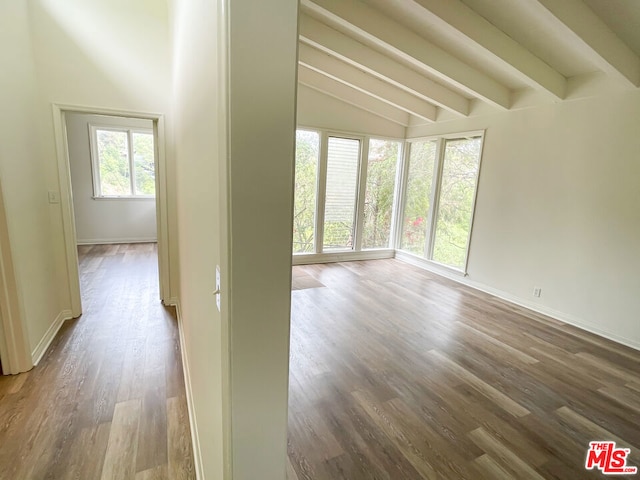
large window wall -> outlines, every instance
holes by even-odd
[[[294,212],[293,248],[295,254],[320,256],[329,255],[333,258],[360,251],[360,258],[374,258],[374,251],[385,252],[390,256],[397,250],[462,271],[466,268],[482,146],[482,132],[404,141],[352,135],[301,128],[297,133],[296,158],[296,182]]]
[[[293,254],[330,254],[335,255],[372,250],[386,250],[393,253],[394,219],[399,160],[402,153],[402,140],[373,138],[301,128],[297,133],[296,156],[296,178],[294,207]]]

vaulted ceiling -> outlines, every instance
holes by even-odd
[[[613,90],[638,88],[640,84],[640,0],[301,0],[299,60],[299,83],[404,126],[421,124],[501,110],[509,110],[597,95]]]

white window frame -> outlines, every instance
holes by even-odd
[[[305,252],[293,253],[294,263],[312,263],[319,261],[347,260],[351,258],[388,258],[394,255],[396,242],[398,219],[398,208],[402,197],[399,192],[405,146],[405,139],[375,135],[364,135],[356,133],[299,125],[295,130],[314,132],[319,134],[319,148],[317,173],[314,248],[314,253]],[[335,137],[360,141],[357,185],[356,192],[356,206],[354,214],[354,233],[353,248],[337,249],[323,252],[328,152],[328,143],[329,137]],[[366,179],[368,163],[369,141],[372,139],[399,143],[399,150],[396,170],[390,238],[388,248],[362,249],[362,232],[364,220],[364,209],[366,189]]]
[[[156,168],[155,163],[156,140],[153,128],[148,128],[95,124],[89,124],[89,129],[91,160],[91,164],[94,194],[93,199],[97,200],[106,199],[129,199],[154,200],[157,195],[136,194],[135,179],[135,169],[133,151],[133,135],[137,133],[152,135],[154,144],[154,172]],[[99,158],[97,131],[108,131],[127,133],[128,153],[128,157],[130,172],[130,186],[132,194],[128,195],[103,195],[101,189],[101,184]]]
[[[321,192],[318,189],[318,204],[322,203],[322,218],[321,216],[322,230],[321,235],[318,235],[318,242],[316,249],[316,253],[337,254],[347,252],[351,252],[360,251],[356,249],[359,235],[358,230],[358,223],[361,216],[361,200],[360,196],[362,180],[361,176],[363,161],[363,153],[365,150],[365,136],[346,134],[333,131],[324,131],[323,148],[321,148],[321,164],[323,165],[324,175]],[[330,137],[358,141],[359,145],[356,188],[354,193],[356,194],[353,223],[353,248],[348,248],[336,249],[328,251],[324,251],[324,228],[325,220],[326,184],[328,164],[328,145]],[[366,149],[368,150],[368,141]]]
[[[409,255],[418,259],[435,264],[440,267],[466,276],[468,264],[478,191],[478,187],[481,170],[484,146],[485,130],[479,130],[408,139],[404,142],[406,146],[402,160],[402,172],[399,193],[401,198],[397,212],[395,243],[395,249],[405,255]],[[473,201],[471,208],[471,217],[467,239],[464,266],[460,268],[444,264],[433,259],[433,251],[435,242],[437,215],[439,207],[446,141],[475,138],[480,137],[481,141],[478,165],[478,173],[475,180]],[[434,164],[434,173],[432,182],[430,205],[426,227],[425,247],[424,256],[419,256],[402,249],[402,224],[406,200],[406,189],[408,181],[409,161],[411,149],[411,143],[436,141],[436,156]]]

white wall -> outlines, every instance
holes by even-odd
[[[297,1],[291,0],[264,2],[257,0],[237,0],[217,3],[227,14],[217,10],[214,2],[179,0],[172,3],[174,56],[175,147],[178,195],[177,199],[180,239],[180,305],[192,396],[191,401],[198,428],[197,433],[203,477],[214,479],[231,474],[235,480],[280,480],[285,479],[287,411],[292,198],[294,153],[297,26]],[[221,265],[221,315],[215,307],[215,265]]]
[[[41,147],[39,141],[42,134],[39,123],[37,103],[38,87],[29,30],[27,3],[8,0],[0,0],[0,57],[2,61],[0,79],[0,93],[2,100],[0,111],[0,130],[2,134],[0,145],[0,175],[3,186],[7,220],[22,315],[25,322],[30,348],[34,351],[61,311],[61,306],[57,290],[55,253],[50,240],[55,234],[49,218],[59,206],[47,204],[47,171],[46,164],[56,157]]]
[[[298,0],[293,0],[229,0],[228,117],[229,244],[226,253],[231,260],[226,282],[229,289],[231,378],[232,458],[234,480],[281,480],[285,478],[287,438],[287,415],[292,242],[293,178],[296,118],[297,39]]]
[[[186,0],[177,0],[172,4],[175,143],[179,245],[179,299],[188,382],[191,393],[189,406],[196,425],[196,467],[202,478],[213,479],[223,478],[224,467],[223,384],[223,359],[227,354],[228,333],[223,328],[223,320],[215,305],[215,267],[221,263],[221,244],[224,233],[221,224],[221,189],[225,179],[218,174],[225,157],[217,151],[224,143],[224,117],[220,123],[218,111],[222,108],[219,101],[221,60],[218,52],[221,33],[218,25],[223,23],[216,2],[197,2]]]
[[[119,199],[94,199],[89,125],[110,125],[153,129],[152,120],[132,119],[75,113],[68,113],[66,117],[67,136],[72,185],[77,243],[84,244],[142,242],[153,242],[157,240],[155,198]]]
[[[640,172],[640,91],[595,98],[409,129],[410,137],[487,128],[468,269],[469,281],[507,297],[627,344],[640,348]],[[531,296],[534,285],[542,287],[542,297]]]
[[[322,128],[347,132],[398,138],[405,138],[406,129],[403,125],[393,122],[318,91],[304,85],[298,85],[297,119],[298,125],[310,127]]]

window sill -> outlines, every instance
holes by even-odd
[[[108,200],[148,200],[155,201],[156,197],[154,196],[92,196],[92,200],[101,200],[99,201]]]
[[[423,267],[431,271],[445,273],[463,277],[469,276],[465,270],[460,269],[439,263],[435,261],[426,259],[405,251],[396,250],[395,258],[420,267]]]

